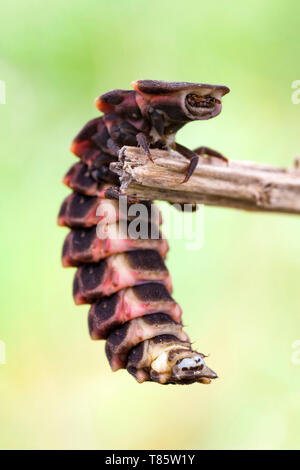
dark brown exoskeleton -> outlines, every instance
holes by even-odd
[[[192,350],[190,340],[182,328],[180,307],[171,296],[172,287],[171,278],[164,262],[169,246],[158,229],[159,236],[154,239],[148,236],[138,240],[126,232],[122,223],[125,216],[116,199],[112,199],[112,187],[119,186],[119,178],[108,168],[111,162],[117,161],[123,146],[140,146],[151,159],[150,148],[174,149],[190,160],[183,183],[192,176],[200,157],[205,162],[205,155],[227,160],[219,153],[204,146],[192,151],[174,141],[176,132],[188,121],[210,119],[221,112],[221,98],[229,91],[228,87],[189,83],[140,80],[132,83],[134,90],[114,90],[99,97],[96,101],[96,107],[105,114],[88,122],[72,142],[71,151],[81,159],[68,171],[63,180],[73,191],[62,204],[57,223],[72,228],[64,242],[62,258],[64,266],[74,266],[78,268],[74,279],[73,296],[76,304],[91,303],[88,318],[90,334],[93,339],[106,339],[106,353],[112,370],[126,368],[139,382],[153,381],[165,384],[189,384],[195,382],[208,383],[217,376],[204,362],[204,355]],[[150,234],[154,224],[160,225],[161,221],[159,216],[154,223],[151,218],[147,222]],[[102,238],[97,231],[99,227],[105,230],[106,236]],[[142,201],[143,205],[149,209],[150,201]],[[106,216],[102,219],[99,215],[103,209]]]

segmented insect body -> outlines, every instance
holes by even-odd
[[[76,304],[91,303],[88,317],[89,331],[93,339],[106,339],[106,354],[113,371],[125,367],[139,382],[152,381],[164,384],[171,383],[187,384],[195,382],[208,383],[217,375],[204,363],[204,355],[192,350],[189,338],[182,328],[181,309],[171,295],[172,287],[171,277],[164,262],[169,246],[157,227],[159,236],[154,239],[147,237],[139,239],[130,236],[122,222],[127,212],[123,213],[115,197],[116,191],[110,188],[119,186],[119,179],[109,168],[110,163],[116,161],[122,145],[141,146],[150,158],[149,148],[174,148],[190,159],[186,174],[185,181],[190,177],[201,155],[206,154],[223,158],[218,152],[202,147],[193,151],[175,143],[175,133],[188,121],[206,119],[216,116],[221,110],[221,97],[230,90],[223,86],[142,80],[133,83],[134,90],[114,90],[99,97],[96,101],[96,107],[105,114],[88,122],[72,142],[71,150],[80,160],[66,173],[63,182],[74,191],[64,201],[59,212],[58,224],[72,228],[64,242],[62,258],[63,265],[77,267],[73,288],[73,296]],[[154,224],[161,225],[160,216],[154,222],[149,216],[148,225],[150,234]],[[98,227],[105,229],[106,237],[99,237]],[[149,209],[151,202],[143,201],[144,206]],[[105,213],[105,218],[101,219],[100,213]]]

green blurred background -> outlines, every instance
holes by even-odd
[[[300,267],[299,218],[291,216],[251,214],[216,208],[205,208],[205,244],[200,251],[187,251],[184,241],[172,240],[168,262],[174,281],[174,295],[183,308],[187,329],[199,350],[211,354],[208,364],[219,373],[220,379],[209,386],[165,387],[149,383],[140,386],[124,371],[112,374],[104,354],[104,342],[90,342],[86,326],[87,306],[75,307],[71,296],[72,270],[61,269],[60,258],[62,242],[67,231],[56,226],[56,215],[62,199],[69,192],[60,184],[62,176],[75,160],[68,150],[71,139],[88,119],[98,116],[92,102],[97,95],[114,88],[128,88],[132,80],[142,78],[204,82],[229,85],[232,91],[224,98],[223,115],[212,121],[191,123],[179,133],[179,141],[191,147],[207,145],[217,149],[232,159],[245,159],[288,166],[300,151],[299,130],[300,106],[291,104],[292,81],[300,78],[299,51],[300,5],[298,1],[241,1],[157,0],[88,0],[84,2],[56,0],[46,3],[31,0],[11,1],[1,5],[0,58],[0,79],[6,81],[7,105],[0,105],[1,185],[1,306],[0,339],[6,343],[7,365],[0,365],[0,448],[111,449],[182,449],[299,448],[300,406],[300,366],[291,361],[293,341],[300,339],[299,290]]]

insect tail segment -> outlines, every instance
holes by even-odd
[[[136,379],[140,383],[150,380],[163,384],[189,384],[197,382],[208,384],[214,379],[218,377],[215,372],[208,368],[205,363],[203,354],[193,351],[189,340],[181,338],[178,334],[162,334],[145,341],[134,348],[130,352],[127,364],[127,369]]]

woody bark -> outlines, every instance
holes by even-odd
[[[152,162],[141,149],[134,147],[124,147],[122,161],[111,163],[110,168],[119,175],[121,183],[121,192],[129,197],[146,200],[164,200],[173,203],[203,204],[211,206],[225,207],[252,211],[300,214],[300,177],[299,162],[297,159],[291,168],[283,168],[246,161],[231,161],[227,163],[215,158],[206,159],[201,158],[197,168],[188,182],[182,183],[189,161],[175,151],[151,150]]]

